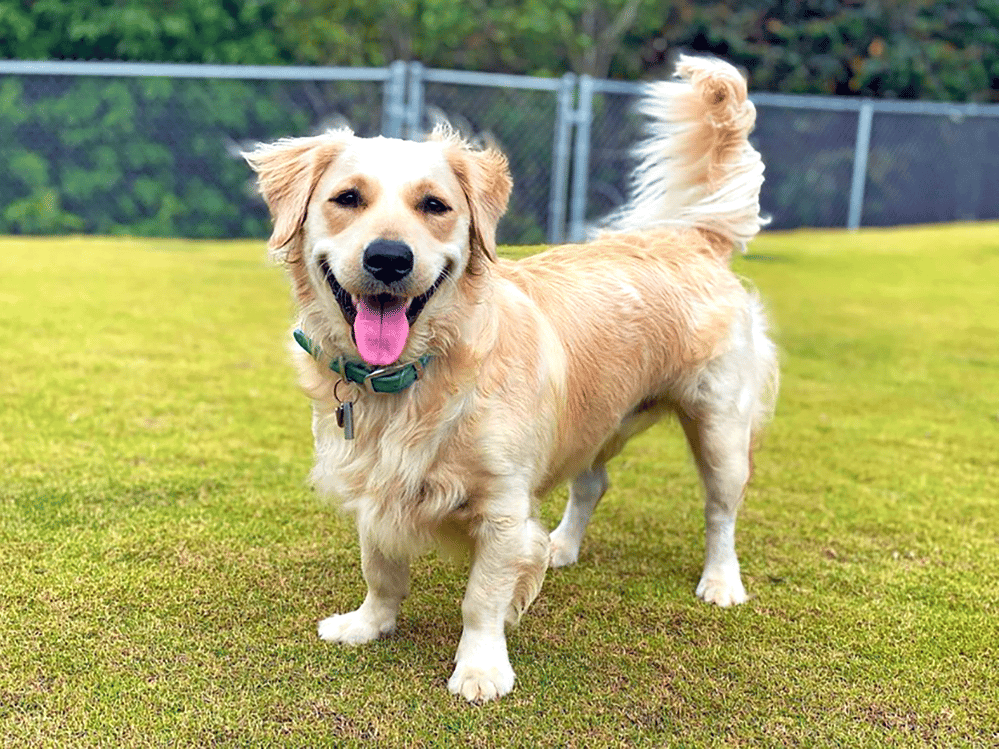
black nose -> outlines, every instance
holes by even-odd
[[[363,267],[376,279],[387,285],[404,277],[410,273],[413,267],[413,254],[410,248],[403,242],[379,239],[372,242],[366,247],[363,257]]]

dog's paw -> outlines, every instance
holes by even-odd
[[[748,597],[740,577],[739,568],[735,568],[707,569],[706,568],[696,589],[696,595],[705,602],[714,604],[723,607],[744,603]]]
[[[318,635],[322,640],[349,645],[360,645],[371,641],[391,632],[395,629],[395,619],[381,620],[374,618],[361,609],[349,613],[332,616],[319,622],[318,627]]]
[[[550,545],[550,554],[549,565],[552,569],[571,565],[577,562],[579,554],[579,546],[559,533],[558,529],[549,535]]]
[[[453,694],[462,696],[470,702],[483,703],[504,696],[512,690],[516,678],[508,660],[504,657],[503,661],[490,662],[484,661],[473,663],[471,659],[459,660],[453,673],[448,682],[448,689]]]

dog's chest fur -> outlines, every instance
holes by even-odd
[[[320,493],[338,498],[343,508],[357,516],[359,524],[376,534],[384,551],[402,556],[418,553],[457,528],[467,528],[484,510],[487,498],[502,490],[504,470],[498,457],[509,452],[501,448],[492,453],[482,436],[491,430],[476,417],[476,388],[460,386],[449,376],[452,371],[444,361],[431,362],[437,387],[421,387],[423,380],[406,391],[389,396],[361,393],[341,385],[338,394],[345,399],[355,399],[355,439],[346,441],[336,419],[337,400],[334,396],[335,377],[324,371],[309,357],[296,355],[301,384],[313,401],[313,428],[316,462],[310,479]]]

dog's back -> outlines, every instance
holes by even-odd
[[[639,162],[633,174],[631,200],[607,220],[607,228],[591,242],[555,248],[515,263],[501,263],[498,271],[530,297],[555,328],[567,355],[565,418],[544,490],[615,454],[629,437],[669,410],[688,410],[707,364],[730,349],[735,321],[746,319],[745,332],[756,331],[759,353],[749,361],[761,380],[774,380],[775,359],[759,304],[728,267],[733,247],[744,248],[765,221],[759,216],[759,194],[764,164],[747,139],[756,115],[743,79],[733,66],[718,60],[680,57],[676,79],[650,85],[639,109],[649,117],[649,137],[635,149]],[[767,398],[754,421],[756,429],[770,411]]]

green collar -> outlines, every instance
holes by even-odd
[[[397,393],[406,389],[422,376],[424,369],[433,357],[428,354],[409,364],[380,367],[372,367],[364,363],[345,360],[343,357],[335,358],[327,357],[319,346],[306,336],[302,330],[296,329],[293,333],[293,337],[300,347],[321,363],[326,363],[331,370],[343,375],[348,381],[358,384],[373,393]]]

